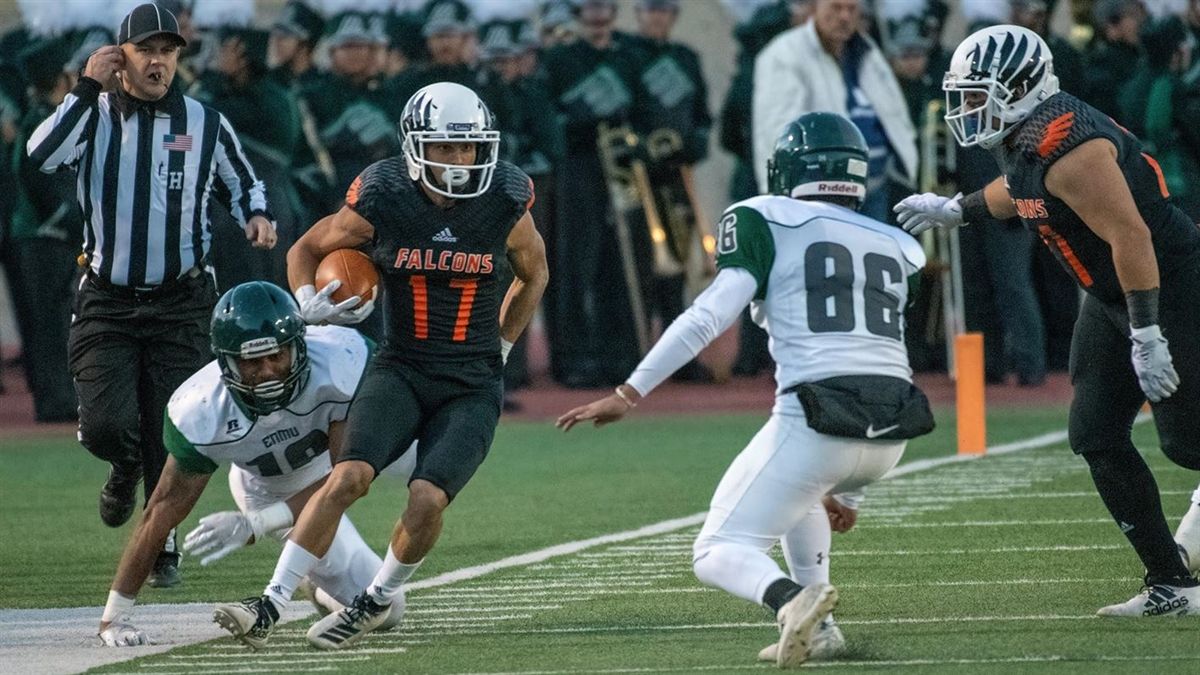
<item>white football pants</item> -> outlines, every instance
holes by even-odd
[[[820,434],[810,429],[794,394],[780,398],[769,420],[727,469],[714,494],[708,515],[694,546],[694,571],[699,580],[754,603],[761,603],[766,588],[775,581],[788,577],[767,553],[782,538],[793,579],[802,585],[827,581],[831,530],[821,500],[824,495],[859,489],[879,479],[897,464],[904,450],[906,441],[849,439]]]
[[[355,596],[368,586],[382,565],[382,560],[365,542],[347,516],[343,514],[333,541],[330,548],[308,575],[313,584],[343,605],[349,605]],[[229,476],[230,491],[240,511],[258,510],[278,501],[279,497],[266,493],[258,477],[231,464]],[[291,528],[284,528],[270,533],[282,541],[286,538]]]

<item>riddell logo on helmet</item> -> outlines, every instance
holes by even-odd
[[[847,183],[818,183],[817,190],[820,193],[826,193],[856,195],[859,191],[859,186]]]

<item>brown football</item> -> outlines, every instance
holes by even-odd
[[[341,280],[341,286],[331,295],[331,301],[337,304],[357,294],[364,301],[373,298],[373,291],[379,283],[379,275],[371,259],[360,250],[346,248],[333,251],[323,258],[316,271],[315,286],[318,291],[335,279]]]

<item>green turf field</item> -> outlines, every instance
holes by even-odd
[[[843,597],[837,615],[851,649],[844,659],[819,666],[846,669],[907,667],[912,672],[1009,672],[1198,672],[1200,620],[1103,620],[1092,617],[1098,606],[1126,599],[1138,590],[1138,562],[1095,496],[1084,465],[1061,444],[916,472],[873,487],[856,530],[834,538],[832,576]],[[307,621],[281,627],[265,652],[252,653],[228,638],[104,668],[104,672],[223,672],[325,671],[438,673],[731,672],[759,668],[753,656],[777,634],[764,610],[699,585],[691,575],[690,544],[699,526],[688,527],[584,550],[410,593],[406,625],[398,632],[371,636],[347,652],[320,653],[303,642]],[[763,421],[762,415],[636,419],[603,430],[581,429],[564,436],[545,424],[503,424],[488,463],[451,509],[442,541],[417,576],[421,579],[562,543],[620,532],[701,512],[726,464]],[[128,526],[117,537],[99,523],[94,507],[104,468],[69,441],[7,442],[0,456],[0,608],[101,606]],[[278,546],[269,543],[232,555],[209,569],[185,563],[182,589],[143,591],[141,603],[231,601],[260,591],[271,571]],[[350,515],[370,544],[381,550],[405,496],[402,484],[384,477]],[[995,445],[1063,428],[1063,409],[992,411],[988,439]],[[1182,515],[1196,478],[1162,460],[1150,425],[1142,425],[1136,435],[1156,471],[1170,520]],[[905,462],[951,454],[954,419],[941,411],[938,432],[911,444]],[[223,478],[217,478],[184,529],[191,528],[202,514],[232,507]]]

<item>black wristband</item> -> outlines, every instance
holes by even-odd
[[[976,223],[992,218],[991,213],[987,205],[983,190],[979,190],[965,196],[960,200],[960,204],[963,222],[967,224]]]
[[[1131,326],[1135,329],[1153,325],[1158,323],[1158,306],[1159,288],[1127,291],[1125,295]]]

